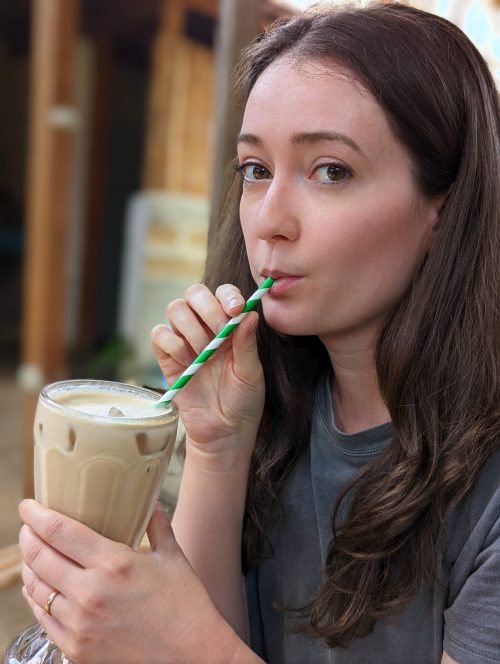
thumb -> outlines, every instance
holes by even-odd
[[[150,543],[152,551],[156,551],[160,553],[167,553],[176,542],[166,511],[159,501],[157,502],[151,518],[147,528],[147,533]]]
[[[246,382],[251,383],[260,375],[260,360],[258,355],[256,331],[259,318],[258,313],[254,311],[249,313],[234,333],[232,343],[234,373],[240,378]]]

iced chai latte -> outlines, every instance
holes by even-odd
[[[56,382],[43,388],[40,394],[34,422],[35,452],[35,497],[44,505],[76,519],[109,538],[138,548],[155,505],[175,444],[178,416],[177,408],[173,404],[160,408],[153,408],[159,396],[150,390],[118,383],[86,380]],[[4,657],[7,664],[71,664],[38,624],[23,631],[8,647]]]
[[[154,408],[159,395],[146,389],[113,382],[76,380],[53,383],[41,391],[34,422],[35,448],[35,498],[46,506],[63,513],[87,525],[110,539],[125,543],[135,548],[139,546],[159,493],[175,443],[178,416],[176,407]]]

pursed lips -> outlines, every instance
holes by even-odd
[[[274,278],[275,282],[268,293],[276,295],[284,292],[287,290],[298,281],[303,278],[301,275],[286,273],[279,270],[270,270],[264,269],[261,273],[262,278],[270,277]]]
[[[260,273],[263,278],[271,277],[277,280],[281,278],[291,277],[295,277],[302,276],[293,273],[289,273],[275,269],[271,269],[263,268]]]

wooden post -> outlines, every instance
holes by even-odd
[[[163,19],[154,43],[148,110],[148,116],[142,189],[180,192],[208,197],[211,183],[209,175],[211,162],[209,158],[212,146],[211,126],[213,114],[213,52],[209,47],[195,42],[184,35],[185,8],[193,8],[193,0],[164,0]],[[195,4],[197,8],[213,11],[209,3],[200,4],[198,0]]]
[[[74,69],[78,16],[78,0],[32,0],[31,86],[26,237],[23,310],[21,382],[27,391],[25,418],[25,450],[24,495],[31,495],[33,491],[32,476],[32,423],[37,392],[42,383],[64,376],[66,355],[64,316],[66,289],[66,255],[68,214],[74,128],[76,120],[72,106],[74,95]]]
[[[151,75],[151,80],[148,104],[148,118],[142,186],[144,190],[164,189],[167,168],[168,136],[168,119],[171,100],[173,78],[175,73],[176,56],[181,43],[184,29],[185,13],[184,2],[180,0],[163,0],[162,22],[154,42]]]
[[[217,226],[222,183],[224,175],[236,152],[236,139],[239,132],[241,120],[241,110],[237,107],[234,97],[231,93],[230,78],[242,50],[258,35],[261,15],[261,0],[219,0],[219,19],[216,45],[215,115],[215,150],[213,172],[211,215],[209,234],[209,247]]]
[[[105,207],[108,162],[111,95],[112,44],[107,36],[99,35],[96,41],[95,54],[95,71],[94,92],[92,102],[90,148],[87,193],[87,206],[83,243],[82,290],[79,337],[80,347],[86,350],[91,347],[95,333],[98,299],[98,286],[103,226],[103,211]]]

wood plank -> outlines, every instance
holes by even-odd
[[[210,167],[213,151],[213,92],[214,70],[214,57],[212,49],[203,45],[192,43],[192,53],[191,68],[189,73],[188,110],[185,121],[188,125],[186,133],[184,181],[183,186],[184,191],[208,197],[211,184],[211,171]]]
[[[17,544],[5,547],[0,550],[0,590],[3,590],[16,583],[20,580],[21,576],[22,560],[19,547]]]
[[[161,28],[155,40],[148,109],[147,133],[143,177],[143,189],[153,190],[157,189],[207,195],[210,188],[209,150],[213,141],[211,127],[213,112],[213,50],[188,39],[184,34],[185,9],[190,8],[203,12],[209,7],[187,0],[166,1]]]
[[[0,549],[0,572],[10,568],[14,564],[18,564],[20,561],[20,550],[18,544],[13,544]]]
[[[170,102],[167,114],[167,122],[168,126],[166,147],[166,166],[164,188],[170,191],[183,191],[184,172],[187,167],[185,150],[187,137],[190,127],[189,91],[192,51],[191,43],[185,38],[178,38],[176,45],[175,54],[173,54],[173,74],[171,84]]]
[[[167,150],[169,131],[169,112],[171,100],[175,62],[177,58],[178,42],[182,37],[184,31],[185,7],[182,0],[163,0],[162,21],[154,41],[152,52],[152,63],[148,104],[146,133],[142,182],[142,189],[147,190],[164,189],[167,175]]]
[[[32,377],[24,385],[36,394],[41,383],[64,376],[66,356],[64,313],[66,293],[66,253],[73,140],[71,130],[57,122],[54,112],[56,108],[71,109],[74,94],[73,85],[78,12],[78,0],[33,0],[32,10],[31,82],[26,235],[22,337],[22,355],[24,367],[30,368],[23,375]],[[26,459],[24,471],[26,488],[32,474],[32,434],[25,438]],[[32,418],[32,404],[29,396],[25,418]]]
[[[216,42],[215,73],[215,153],[213,164],[212,199],[209,235],[209,246],[213,238],[217,227],[223,179],[228,167],[236,153],[236,140],[241,124],[241,109],[237,107],[231,87],[230,77],[244,47],[248,45],[258,33],[261,19],[261,2],[249,2],[245,0],[220,0],[218,37]]]

